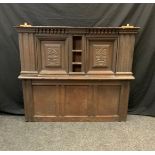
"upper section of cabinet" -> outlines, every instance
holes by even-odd
[[[132,72],[132,63],[134,48],[135,39],[135,35],[138,31],[139,27],[134,27],[129,25],[120,27],[80,27],[58,26],[33,26],[25,24],[20,26],[15,26],[19,34],[19,41],[21,64],[21,78],[41,78],[39,77],[51,78],[57,76],[56,78],[65,78],[68,76],[67,78],[76,78],[76,76],[70,76],[73,75],[79,75],[83,78],[102,78],[106,78],[119,79],[133,79]]]

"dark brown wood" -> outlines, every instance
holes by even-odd
[[[21,59],[21,73],[19,77],[23,82],[23,89],[26,121],[125,121],[127,114],[128,104],[129,86],[130,80],[134,79],[131,68],[132,68],[132,62],[134,49],[135,35],[139,28],[137,27],[124,28],[120,27],[66,27],[42,26],[20,27],[15,27],[19,33],[20,59]]]

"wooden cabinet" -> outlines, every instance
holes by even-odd
[[[137,27],[68,27],[40,26],[17,26],[16,28],[19,34],[19,41],[21,64],[21,72],[19,77],[21,80],[22,78],[26,121],[124,121],[126,120],[128,105],[129,85],[130,81],[134,78],[131,71],[134,48],[135,36],[139,28]]]

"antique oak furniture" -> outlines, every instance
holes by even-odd
[[[124,121],[126,120],[128,105],[129,85],[130,81],[134,79],[132,72],[132,63],[135,39],[135,35],[138,31],[139,27],[134,27],[129,25],[120,27],[81,27],[59,26],[32,26],[25,23],[24,25],[16,26],[19,36],[19,41],[21,65],[21,72],[19,78],[22,79],[26,121]]]

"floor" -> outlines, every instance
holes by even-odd
[[[62,123],[58,122],[58,123],[51,122],[47,123],[31,122],[24,122],[24,116],[12,116],[0,115],[0,150],[52,150],[58,150],[56,151],[63,150],[84,150],[105,150],[103,151],[110,150],[155,150],[155,117],[128,115],[127,122],[96,122],[98,123],[93,122],[87,123],[88,122],[80,123],[76,122]]]

